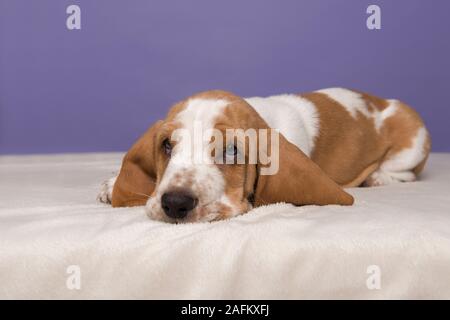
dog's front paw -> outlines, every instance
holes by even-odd
[[[103,182],[101,186],[101,189],[97,197],[97,200],[103,203],[110,204],[111,204],[112,198],[113,187],[117,177],[113,177]]]

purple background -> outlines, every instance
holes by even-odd
[[[125,150],[154,120],[162,118],[171,104],[198,91],[217,88],[229,90],[243,96],[303,92],[331,86],[341,86],[359,89],[385,97],[401,99],[415,107],[424,118],[432,134],[434,151],[450,151],[450,128],[448,121],[450,114],[450,0],[398,0],[394,1],[336,0],[277,1],[247,0],[218,1],[208,0],[136,0],[132,1],[92,0],[42,0],[36,1],[0,0],[0,153],[33,153]],[[77,3],[82,9],[82,30],[69,31],[66,27],[66,6]],[[382,30],[370,31],[366,28],[366,9],[369,4],[379,4],[382,10]]]

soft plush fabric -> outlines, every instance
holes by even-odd
[[[115,209],[95,201],[101,182],[118,170],[122,154],[69,154],[46,156],[0,156],[0,298],[212,298],[288,299],[309,298],[351,298],[355,299],[402,298],[450,298],[450,154],[433,154],[421,181],[381,187],[348,189],[357,201],[352,207],[328,206],[324,207],[312,206],[296,207],[286,204],[273,205],[256,209],[243,216],[222,222],[173,225],[149,220],[140,207]],[[69,290],[66,285],[71,265],[79,265],[81,272],[81,290]],[[369,290],[366,283],[373,265],[378,266],[381,273],[381,288]]]

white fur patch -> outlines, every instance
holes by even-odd
[[[378,132],[381,129],[385,121],[385,120],[394,115],[395,115],[398,110],[398,105],[397,107],[398,101],[396,100],[388,100],[389,104],[383,111],[374,113],[374,118],[375,126]]]
[[[355,120],[358,116],[358,112],[359,113],[368,118],[373,120],[376,131],[379,132],[383,125],[385,120],[390,117],[396,113],[398,109],[397,105],[398,101],[396,100],[388,100],[389,106],[382,111],[380,111],[373,105],[373,111],[370,111],[365,101],[362,96],[358,93],[351,90],[346,89],[342,88],[329,88],[316,91],[316,92],[326,94],[330,98],[334,100],[344,107]]]
[[[410,171],[396,172],[389,172],[378,169],[378,170],[372,173],[370,177],[373,181],[371,185],[372,186],[381,186],[386,185],[403,182],[408,182],[415,181],[416,177],[414,173]]]
[[[316,138],[319,131],[319,118],[316,107],[311,101],[296,95],[290,95],[286,94],[263,98],[261,97],[254,97],[245,99],[258,113],[267,123],[272,128],[277,129],[283,134],[286,139],[298,147],[309,157],[314,147]]]
[[[330,98],[334,100],[340,104],[349,112],[352,117],[356,119],[358,112],[360,112],[367,117],[371,117],[372,115],[362,97],[359,93],[347,89],[341,88],[330,88],[326,89],[322,89],[315,92],[326,94]]]
[[[383,121],[388,118],[394,115],[398,110],[398,105],[397,107],[398,101],[399,100],[395,100],[391,99],[392,100],[387,100],[389,103],[388,107],[385,108],[382,112],[382,117]]]
[[[117,176],[115,176],[103,182],[99,193],[97,196],[97,200],[103,203],[110,204],[112,199],[112,194],[115,182],[116,182]]]

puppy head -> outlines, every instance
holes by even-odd
[[[130,150],[124,160],[122,169],[113,192],[113,203],[127,203],[127,199],[136,199],[137,194],[150,196],[145,205],[146,213],[153,219],[169,222],[185,222],[221,220],[245,213],[255,206],[279,202],[289,202],[297,205],[310,204],[351,204],[354,200],[329,178],[294,145],[290,143],[273,128],[269,128],[265,122],[245,100],[228,92],[218,91],[208,91],[193,96],[177,104],[170,110],[166,119],[153,126]]]

